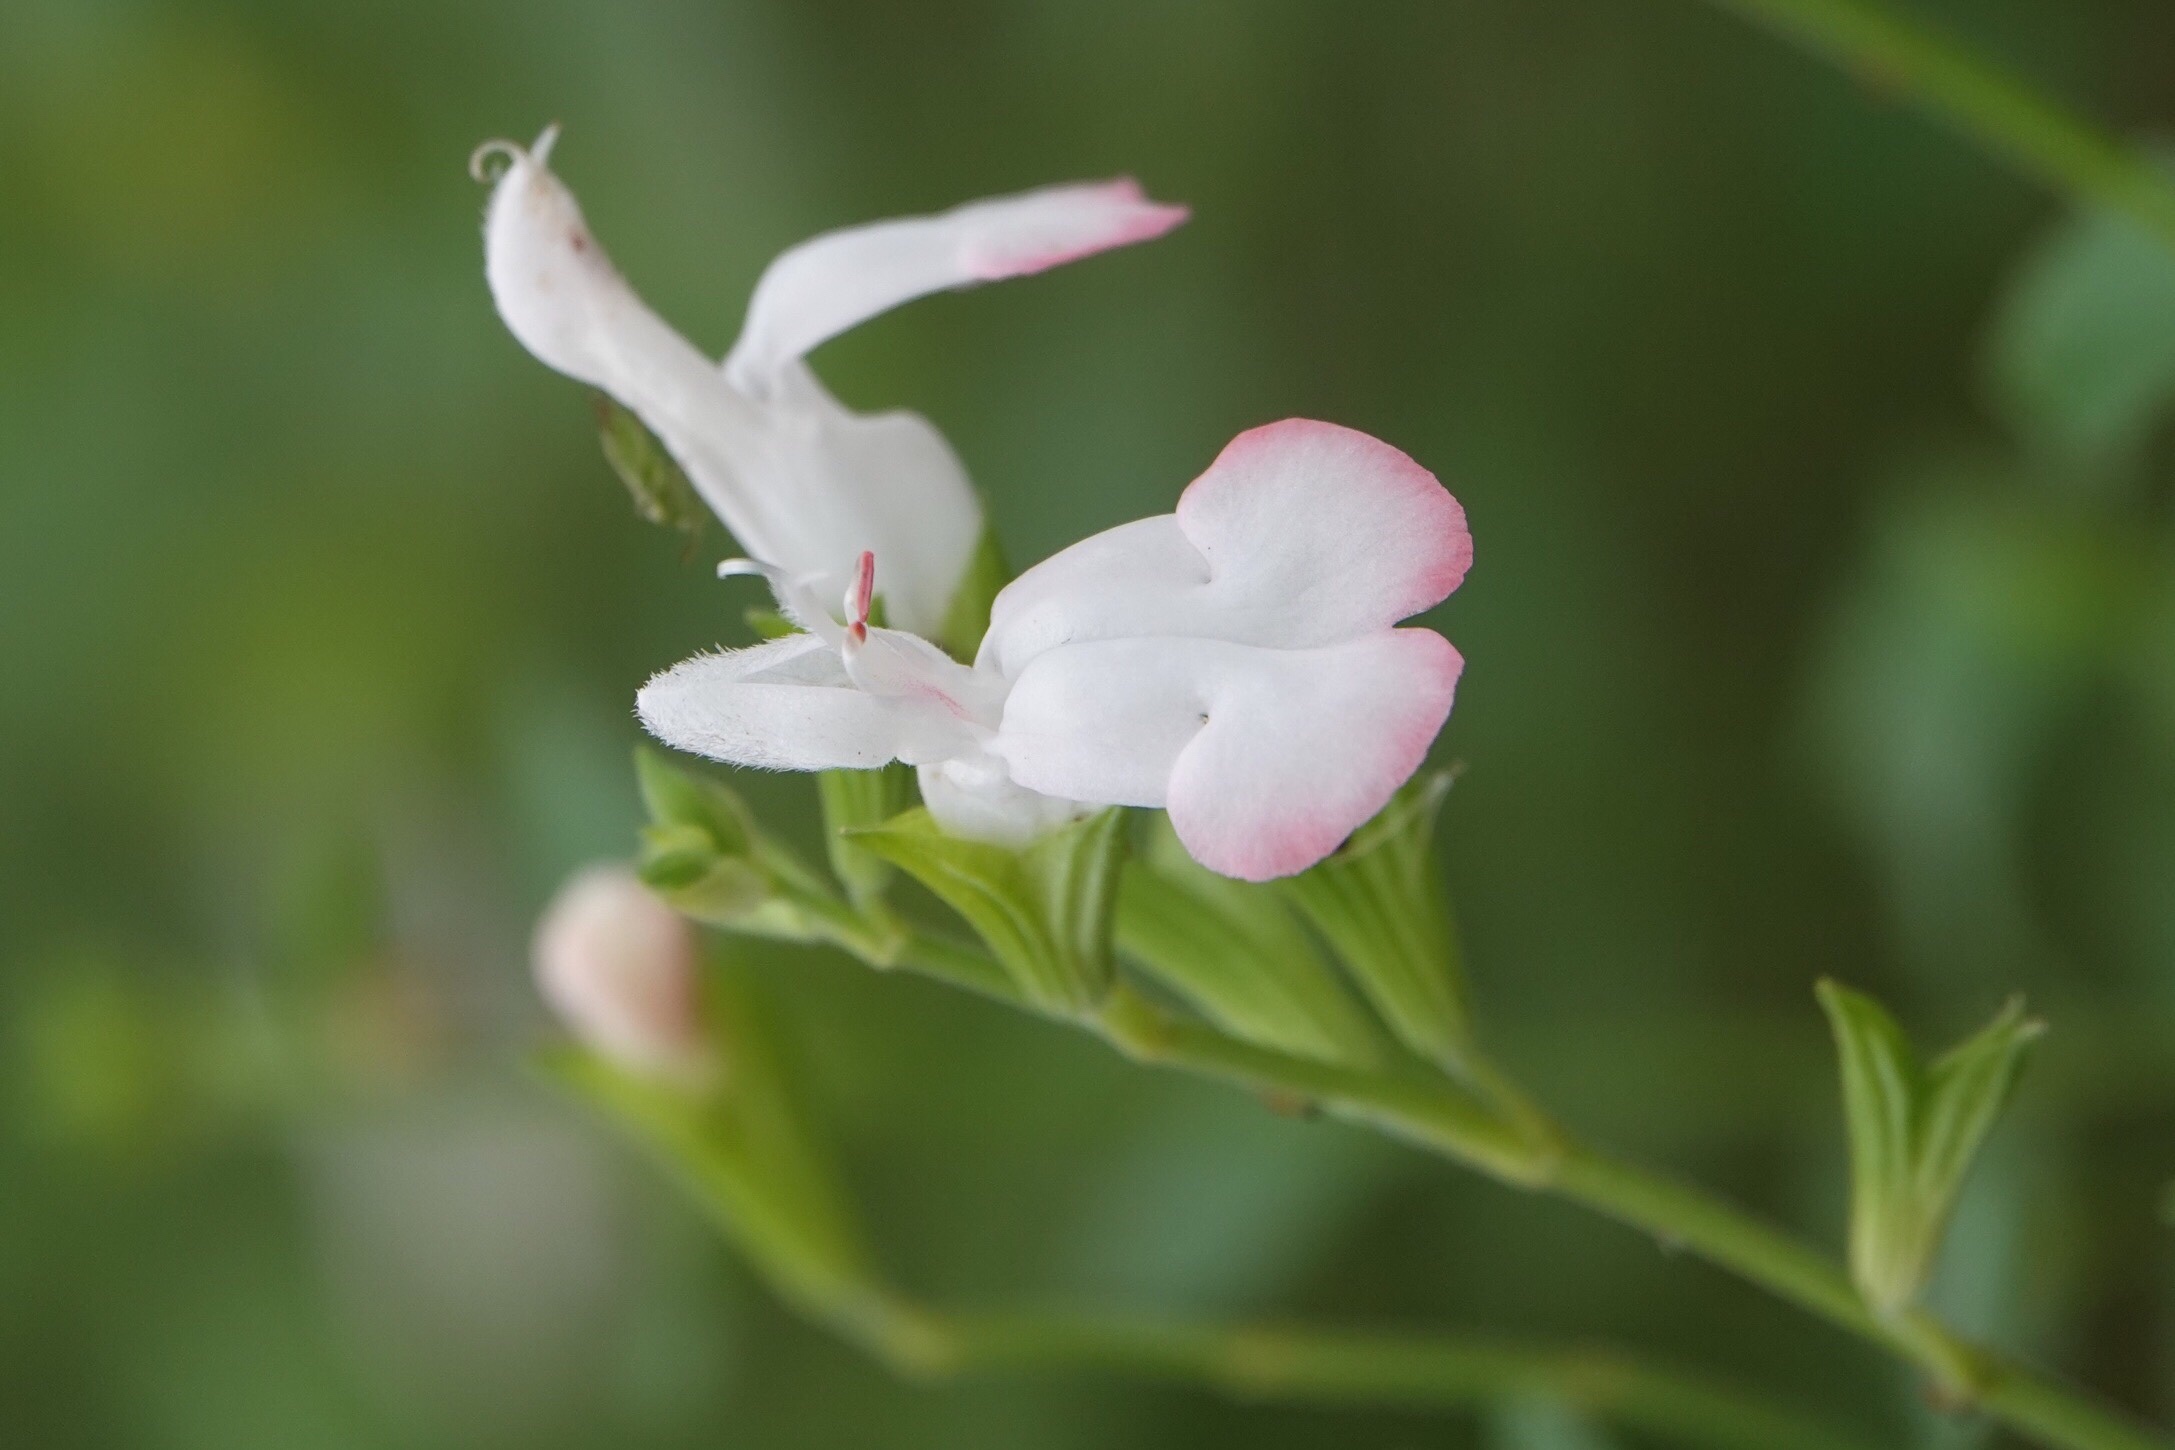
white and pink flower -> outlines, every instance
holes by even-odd
[[[961,464],[937,430],[912,412],[860,415],[839,404],[804,363],[805,354],[827,339],[916,296],[1030,273],[1162,234],[1186,219],[1186,209],[1152,202],[1131,180],[1053,187],[962,206],[946,213],[831,231],[790,249],[770,264],[755,288],[741,336],[721,364],[704,355],[651,311],[621,276],[587,225],[573,195],[547,167],[556,127],[527,149],[499,140],[478,150],[477,162],[502,158],[485,223],[487,278],[501,316],[519,341],[546,365],[612,394],[658,435],[745,551],[828,590],[842,585],[860,553],[873,551],[885,561],[888,617],[907,628],[936,632],[981,538],[983,514]]]
[[[846,593],[843,625],[791,568],[735,561],[722,571],[766,573],[785,611],[805,632],[749,648],[698,656],[652,679],[637,698],[642,722],[667,744],[738,765],[782,769],[875,768],[895,759],[918,766],[924,800],[946,830],[986,839],[1021,842],[1092,807],[1163,807],[1194,858],[1222,874],[1258,881],[1305,870],[1376,813],[1417,769],[1448,715],[1463,660],[1440,634],[1398,624],[1444,599],[1462,581],[1473,552],[1462,508],[1428,471],[1388,444],[1332,424],[1294,419],[1241,433],[1182,495],[1175,512],[1121,526],[1076,544],[1029,570],[1000,593],[974,666],[963,665],[915,634],[867,624],[879,560],[863,553]]]

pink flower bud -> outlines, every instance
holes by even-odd
[[[540,920],[533,943],[533,966],[539,989],[563,1024],[583,1045],[627,1072],[696,1083],[708,1078],[716,1068],[701,1012],[698,944],[693,927],[623,867],[595,866],[576,874],[559,891]]]

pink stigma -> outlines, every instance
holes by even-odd
[[[875,556],[872,551],[863,551],[858,560],[855,579],[847,595],[848,635],[857,645],[866,639],[868,620],[874,597]]]

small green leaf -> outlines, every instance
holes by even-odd
[[[750,629],[760,640],[769,641],[780,639],[801,632],[799,627],[775,608],[757,606],[746,609],[743,616]]]
[[[658,440],[631,411],[603,393],[594,396],[603,453],[610,467],[628,491],[638,514],[647,521],[686,535],[691,546],[707,527],[710,513],[695,488]]]
[[[1912,1180],[1912,1118],[1918,1090],[1916,1065],[1906,1038],[1891,1016],[1874,999],[1824,980],[1815,989],[1830,1022],[1839,1057],[1852,1183],[1850,1260],[1854,1278],[1867,1299],[1887,1312],[1914,1298],[1925,1272]]]
[[[1030,1005],[1055,1015],[1077,1015],[1098,1003],[1111,982],[1110,936],[1115,892],[1124,847],[1123,810],[1110,809],[1051,832],[1020,849],[948,836],[924,808],[915,808],[880,826],[851,832],[852,839],[907,872],[967,920],[1006,969]]]
[[[950,603],[938,640],[956,659],[971,662],[986,631],[994,598],[1011,578],[994,530],[986,526]]]
[[[892,866],[850,837],[849,832],[887,822],[915,803],[913,770],[897,762],[872,770],[835,770],[819,772],[818,779],[830,865],[854,904],[866,911],[881,900],[891,879]]]
[[[1276,885],[1333,947],[1357,985],[1398,1039],[1428,1060],[1456,1069],[1468,1058],[1470,1041],[1459,954],[1433,847],[1434,826],[1453,777],[1446,771],[1417,778],[1327,860]]]
[[[2009,283],[1989,342],[1988,365],[1994,398],[2028,440],[2065,461],[2118,472],[2133,459],[2154,425],[2175,401],[2175,261],[2161,241],[2130,219],[2088,209],[2067,217],[2032,250]]]
[[[718,853],[739,854],[749,852],[757,835],[752,814],[734,791],[713,778],[682,770],[660,751],[642,745],[635,750],[637,778],[644,805],[656,826],[699,830]]]
[[[544,1074],[601,1112],[664,1161],[781,1295],[812,1313],[841,1314],[870,1295],[874,1283],[868,1250],[834,1168],[811,1128],[769,1004],[737,968],[724,964],[705,979],[705,1000],[724,1064],[716,1084],[696,1091],[667,1080],[632,1075],[579,1048],[558,1048],[537,1059]]]
[[[1989,1025],[1923,1070],[1902,1029],[1874,999],[1825,980],[1815,989],[1833,1030],[1839,1056],[1852,1175],[1851,1262],[1853,1277],[1870,1305],[1882,1315],[1898,1314],[1916,1300],[1932,1270],[1965,1176],[2012,1090],[2026,1050],[2044,1025],[2024,1016],[2021,1000],[2011,1000]]]
[[[680,911],[697,920],[744,934],[793,941],[835,943],[872,962],[890,962],[901,941],[901,928],[888,913],[862,910],[843,899],[822,875],[781,844],[764,835],[737,794],[713,777],[684,770],[660,753],[643,746],[635,754],[641,791],[653,823],[642,832],[643,848],[637,868],[644,881]]]
[[[1971,1165],[2015,1087],[2029,1046],[2046,1032],[2044,1022],[2026,1017],[2022,997],[2012,997],[1991,1023],[1935,1061],[1927,1072],[1917,1124],[1917,1167],[1921,1191],[1940,1204],[1944,1220]]]
[[[1118,896],[1116,939],[1120,952],[1148,975],[1189,1002],[1214,1023],[1241,1038],[1283,1051],[1354,1066],[1373,1066],[1382,1060],[1382,1040],[1363,1010],[1353,1000],[1276,888],[1228,879],[1199,866],[1185,852],[1164,816],[1156,815],[1146,852],[1123,867]]]

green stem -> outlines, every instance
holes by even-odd
[[[1921,1310],[1885,1320],[1871,1311],[1836,1260],[1707,1192],[1604,1155],[1573,1140],[1517,1093],[1505,1107],[1509,1079],[1489,1068],[1487,1101],[1434,1072],[1346,1068],[1257,1046],[1160,1007],[1120,980],[1094,1016],[1079,1022],[1137,1061],[1174,1067],[1275,1097],[1305,1101],[1514,1185],[1579,1202],[1671,1246],[1689,1251],[1911,1364],[1928,1376],[1943,1403],[1974,1408],[2055,1450],[2175,1450],[2170,1441],[1996,1351],[1973,1345]],[[915,933],[893,961],[1010,1001],[1018,996],[999,984],[1001,969],[976,950]]]
[[[1875,86],[1900,92],[1971,140],[2044,183],[2079,200],[2126,214],[2175,250],[2175,185],[2136,148],[2103,133],[2021,79],[1978,57],[1945,35],[1866,0],[1711,0],[1715,4],[1775,32],[1849,70]]]
[[[948,1372],[970,1374],[1040,1368],[1089,1368],[1205,1386],[1240,1400],[1449,1408],[1481,1405],[1521,1396],[1546,1396],[1618,1424],[1713,1450],[1842,1450],[1863,1442],[1702,1378],[1637,1360],[1613,1350],[1544,1347],[1459,1336],[1352,1332],[1276,1326],[1226,1327],[1098,1317],[1003,1314],[961,1314],[924,1321],[952,1351]]]
[[[1574,1200],[1726,1269],[1785,1300],[1889,1351],[1929,1375],[1945,1402],[1974,1407],[2057,1450],[2168,1450],[2168,1441],[2013,1361],[1964,1340],[1921,1311],[1886,1321],[1872,1314],[1835,1260],[1705,1192],[1597,1153],[1556,1133],[1538,1137],[1439,1082],[1378,1076],[1328,1066],[1234,1041],[1209,1027],[1175,1018],[1120,985],[1094,1026],[1128,1055],[1272,1093],[1317,1101],[1332,1113],[1376,1127],[1512,1184]]]

